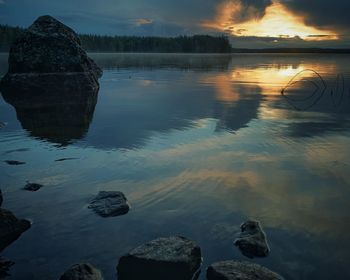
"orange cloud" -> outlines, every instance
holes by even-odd
[[[139,26],[143,25],[152,24],[153,22],[154,21],[150,19],[140,18],[141,19],[136,19],[135,22],[136,25]]]

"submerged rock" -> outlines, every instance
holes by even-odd
[[[60,162],[64,161],[75,160],[79,158],[59,158],[61,159],[56,159],[55,162]]]
[[[50,16],[46,15],[40,17],[20,36],[14,42],[11,47],[9,55],[9,67],[8,72],[3,79],[1,83],[1,88],[15,87],[22,90],[35,85],[39,88],[45,90],[46,85],[51,85],[54,80],[57,84],[58,79],[63,82],[56,86],[70,86],[71,83],[75,88],[78,82],[82,89],[98,88],[98,79],[102,74],[102,70],[87,55],[83,49],[79,37],[72,29]]]
[[[234,242],[235,245],[238,246],[242,254],[250,258],[259,257],[266,257],[269,253],[270,249],[267,243],[266,235],[263,230],[259,222],[250,220],[241,225],[241,231],[240,235]]]
[[[192,241],[180,236],[173,236],[175,237],[159,238],[149,242],[134,249],[126,255],[122,256],[119,261],[117,268],[118,275],[118,279],[123,280],[137,280],[141,279],[164,280],[188,280],[195,279],[196,275],[198,276],[199,269],[202,261],[201,254],[201,249]]]
[[[209,266],[207,270],[207,279],[210,280],[283,280],[283,277],[272,271],[260,265],[247,262],[233,261],[235,260],[230,260],[226,261],[223,261],[215,263]]]
[[[103,278],[101,272],[89,263],[83,263],[81,264],[76,264],[71,267],[61,276],[59,280],[103,280]]]
[[[10,165],[21,165],[25,164],[25,162],[14,160],[5,160],[4,162]]]
[[[22,219],[17,219],[13,213],[7,210],[3,209],[0,208],[0,252],[13,242],[20,237],[20,235],[28,229],[29,229],[31,225],[29,221]]]
[[[100,191],[97,196],[93,199],[88,207],[92,209],[99,215],[103,217],[108,217],[121,215],[125,214],[129,211],[130,207],[127,200],[125,196],[122,192],[116,191]]]
[[[1,257],[0,258],[0,279],[4,278],[8,276],[10,276],[9,271],[12,265],[13,267],[14,263],[14,262],[4,259]]]
[[[3,197],[1,189],[0,190],[0,208],[3,202]]]
[[[43,185],[42,184],[34,183],[27,182],[25,186],[24,185],[24,190],[31,191],[36,191],[43,187]]]

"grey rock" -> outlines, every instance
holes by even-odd
[[[15,160],[5,160],[4,162],[10,165],[22,165],[26,163],[24,162],[23,162]]]
[[[247,262],[243,262],[231,260],[223,261],[215,263],[209,266],[207,270],[207,279],[210,280],[283,280],[283,277],[272,271],[260,265]]]
[[[50,110],[47,105],[58,105],[85,104],[89,96],[96,97],[99,87],[98,79],[102,74],[102,70],[87,55],[83,49],[78,35],[70,28],[50,16],[42,16],[37,19],[19,38],[14,41],[9,54],[9,68],[7,73],[0,82],[0,87],[4,100],[17,108],[39,108],[46,107],[44,111]]]
[[[38,190],[44,186],[42,184],[34,183],[27,182],[25,186],[24,185],[24,190],[30,191],[34,191],[33,192]]]
[[[0,121],[0,129],[4,128],[6,125],[5,123]]]
[[[87,55],[81,45],[78,35],[71,29],[49,15],[38,18],[12,45],[9,55],[9,67],[8,72],[0,82],[0,90],[5,101],[15,107],[18,119],[23,127],[33,137],[45,140],[65,146],[76,140],[83,138],[87,131],[91,122],[96,104],[99,87],[98,78],[102,76],[102,71]]]
[[[29,221],[23,219],[19,219],[11,212],[7,210],[3,209],[0,208],[0,252],[13,242],[20,237],[21,234],[30,228],[31,224]]]
[[[149,242],[134,249],[127,254],[121,257],[117,266],[118,278],[120,280],[137,280],[141,279],[164,280],[186,280],[195,279],[198,275],[202,260],[201,255],[201,249],[192,241],[180,236],[172,236],[174,237],[159,238]]]
[[[98,86],[97,80],[102,74],[102,70],[95,64],[93,60],[88,57],[81,45],[79,37],[72,29],[50,16],[40,16],[20,37],[16,39],[11,47],[9,55],[9,67],[7,75],[3,78],[3,84],[12,84],[18,80],[27,79],[28,75],[32,80],[36,76],[51,74],[78,73],[86,73],[94,78],[91,82],[94,86]]]
[[[83,263],[81,264],[76,264],[72,266],[61,276],[59,280],[103,280],[103,278],[101,272],[89,263]]]
[[[103,217],[108,217],[117,216],[125,214],[129,211],[130,207],[127,200],[125,196],[122,192],[116,191],[100,191],[96,197],[91,201],[88,207],[92,209],[99,215]]]
[[[263,230],[259,222],[250,220],[241,225],[241,231],[240,236],[233,242],[241,250],[242,254],[250,258],[259,257],[265,257],[269,254],[270,250],[267,242],[266,235]]]

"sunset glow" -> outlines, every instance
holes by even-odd
[[[216,19],[213,21],[207,21],[202,23],[202,26],[209,28],[221,30],[236,36],[246,36],[288,38],[300,37],[301,39],[309,41],[334,40],[338,40],[338,36],[334,31],[317,29],[317,28],[305,25],[303,18],[290,12],[284,5],[277,1],[276,1],[270,6],[266,8],[265,14],[261,19],[254,18],[245,22],[237,22],[237,19],[242,10],[242,4],[238,1],[228,1],[219,6]],[[247,14],[255,12],[248,10]]]

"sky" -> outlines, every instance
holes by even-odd
[[[61,0],[57,1],[49,0],[0,0],[0,24],[4,24],[27,27],[39,16],[49,14],[71,27],[79,33],[111,35],[168,36],[202,34],[219,35],[223,34],[229,37],[233,47],[242,48],[299,47],[325,47],[350,48],[350,17],[348,13],[350,9],[350,0],[344,0],[83,0]]]

